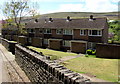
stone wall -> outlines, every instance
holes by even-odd
[[[6,39],[2,38],[1,37],[1,42],[4,47],[9,51],[13,53],[11,54],[15,54],[15,44],[17,44],[17,42],[10,41]]]
[[[97,44],[96,47],[96,57],[105,58],[109,58],[120,59],[120,45],[108,44]]]
[[[17,43],[15,50],[16,50],[15,54],[15,58],[20,67],[24,70],[26,74],[29,78],[31,81],[32,82],[41,82],[45,84],[88,84],[88,83],[90,84],[90,80],[86,78],[85,78],[79,74],[74,72],[55,62],[47,59],[46,58],[45,56],[41,56],[40,54],[34,52],[27,48],[23,47],[18,44]]]

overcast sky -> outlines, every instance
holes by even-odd
[[[109,12],[118,11],[118,1],[120,0],[31,0],[32,2],[34,1],[35,3],[36,1],[39,6],[38,5],[37,10],[41,11],[40,12],[40,14],[50,13],[59,12]],[[7,1],[9,0],[0,0],[0,4],[2,4],[5,2],[3,1]],[[0,14],[1,17],[0,18],[1,19],[3,18],[2,14]]]

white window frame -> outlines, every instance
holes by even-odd
[[[44,29],[44,34],[51,34],[51,33],[52,31],[51,31],[51,30],[52,29],[46,28],[48,29]],[[50,33],[46,32],[49,30],[50,30]]]
[[[71,42],[67,40],[64,40],[63,42],[63,46],[67,47],[71,47]]]
[[[62,29],[56,29],[56,34],[60,34],[58,35],[62,34]],[[61,30],[61,34],[60,32]]]
[[[85,37],[86,33],[86,30],[84,29],[80,29],[80,35],[84,35]]]
[[[64,29],[63,32],[64,35],[73,35],[73,29]]]
[[[44,44],[48,44],[48,39],[44,39]]]
[[[102,36],[102,30],[95,30],[97,31],[97,35],[92,35],[92,31],[95,31],[93,30],[88,30],[88,35],[91,36]],[[91,33],[90,34],[90,32],[91,32]]]

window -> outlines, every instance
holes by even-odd
[[[63,46],[70,47],[70,41],[65,41],[67,40],[63,41]]]
[[[73,30],[71,29],[64,29],[63,31],[64,35],[72,35],[73,34]]]
[[[28,32],[31,33],[35,33],[35,30],[33,29],[28,29]]]
[[[29,43],[32,43],[32,38],[29,38]]]
[[[86,34],[86,30],[80,30],[80,35],[85,35]]]
[[[51,34],[51,29],[44,29],[44,33],[47,34]]]
[[[44,44],[48,44],[48,39],[44,39]]]
[[[56,29],[56,34],[62,34],[62,29]]]
[[[89,36],[102,36],[102,30],[89,30]]]
[[[39,33],[43,33],[43,29],[39,29]]]

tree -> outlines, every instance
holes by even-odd
[[[17,28],[20,28],[21,24],[22,17],[23,17],[26,12],[27,12],[29,8],[27,4],[29,2],[27,1],[20,1],[22,0],[16,1],[18,2],[11,0],[13,1],[7,2],[5,3],[5,7],[3,9],[3,13],[5,17],[6,15],[7,21],[8,22],[14,22]]]
[[[29,15],[32,14],[32,16],[36,16],[34,15],[38,14],[35,9],[34,11],[31,9],[33,8],[29,6],[31,5],[27,4],[29,3],[28,0],[16,0],[18,1],[14,0],[12,0],[8,2],[5,2],[3,9],[3,13],[6,18],[7,23],[9,24],[13,23],[16,27],[17,29],[18,27],[19,33],[21,29],[19,28],[22,28],[23,24],[22,23],[22,18],[24,18],[24,17]],[[33,3],[32,7],[34,5],[34,9],[35,7],[35,5]]]

